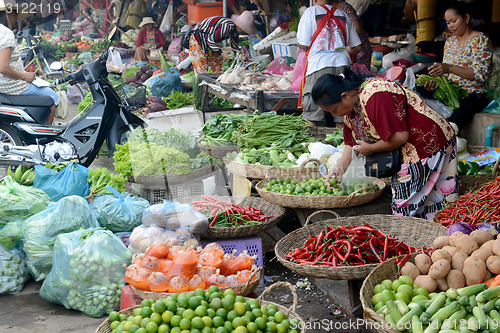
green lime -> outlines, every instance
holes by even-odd
[[[391,289],[387,289],[385,290],[381,293],[382,297],[382,300],[384,303],[388,301],[389,300],[395,300],[395,294],[392,290],[392,287]]]
[[[136,332],[137,333],[147,333],[146,329],[143,327],[141,327],[137,329]]]
[[[215,317],[216,313],[216,311],[215,310],[211,308],[207,308],[207,315],[212,318]]]
[[[226,309],[222,308],[221,308],[216,311],[216,316],[220,316],[221,317],[225,320],[227,316],[228,311]]]
[[[420,295],[424,296],[428,298],[429,297],[429,293],[428,292],[425,288],[421,287],[419,287],[414,293],[414,295]]]
[[[191,330],[187,329],[188,330],[181,330],[181,332],[179,333],[190,333],[194,331],[196,330]],[[198,330],[197,329],[196,331],[199,331],[198,332],[200,331]]]
[[[124,332],[123,327],[118,327],[111,332],[115,333],[120,333]]]
[[[404,284],[400,286],[399,287],[397,291],[398,293],[402,293],[406,294],[409,298],[412,298],[413,294],[413,288],[409,285]],[[399,281],[401,280],[396,280]]]
[[[180,322],[179,327],[183,330],[189,330],[191,327],[191,320],[186,318],[183,318]]]
[[[211,327],[204,327],[201,332],[202,333],[214,333],[215,331],[216,330]]]
[[[234,305],[233,310],[237,312],[239,316],[241,316],[246,312],[246,308],[244,303],[240,302],[235,302]]]
[[[406,284],[403,281],[399,280],[395,280],[392,284],[392,289],[396,294],[398,291],[398,289],[400,286]]]
[[[261,306],[261,309],[262,315],[268,315],[268,313],[267,306]]]
[[[110,326],[111,330],[113,330],[117,328],[118,328],[119,324],[120,326],[120,321],[115,321],[111,322]]]
[[[284,319],[280,324],[284,326],[287,330],[290,329],[291,323],[290,325],[290,320],[288,319]]]
[[[194,295],[202,297],[204,300],[205,296],[205,290],[201,288],[199,288],[194,291]]]
[[[204,326],[207,327],[212,327],[213,325],[213,319],[211,317],[207,316],[203,316],[202,319],[204,323]]]
[[[148,318],[143,318],[140,324],[140,327],[144,327],[145,328],[150,321],[150,319]]]
[[[146,307],[142,307],[141,314],[142,317],[145,318],[150,316],[153,312],[153,310],[148,306],[144,306]]]
[[[232,327],[235,329],[240,326],[244,326],[245,324],[245,322],[243,318],[241,317],[237,317],[232,320]]]
[[[142,316],[138,315],[139,316],[135,316],[133,322],[134,324],[139,325],[140,325],[141,322],[143,318]]]
[[[393,290],[392,289],[392,281],[387,279],[383,281],[382,282],[381,284],[387,289]]]
[[[233,319],[240,316],[235,310],[232,310],[227,313],[227,317],[226,318],[227,320],[232,322]]]
[[[133,311],[133,316],[137,316],[141,315],[141,309],[139,306],[137,309],[136,307]],[[119,319],[119,314],[118,316],[118,321]]]
[[[216,327],[220,327],[224,325],[224,318],[220,317],[221,316],[217,316],[213,318],[213,326]]]
[[[249,321],[254,321],[256,317],[251,311],[246,311],[244,315],[244,317],[247,317],[251,320]]]
[[[211,308],[217,311],[217,310],[223,306],[222,301],[220,298],[215,298],[211,300],[209,305],[210,307]]]
[[[162,321],[162,317],[161,314],[155,312],[153,313],[152,313],[150,317],[150,321],[154,322],[159,325]]]
[[[222,326],[219,327],[218,326],[215,332],[216,333],[228,333],[231,331],[228,331]]]
[[[232,310],[235,303],[235,297],[231,295],[227,296],[225,296],[222,300],[222,304],[223,308],[229,311],[230,310]]]
[[[161,316],[163,322],[168,323],[170,323],[171,318],[174,316],[174,313],[168,310],[164,312],[163,312]]]
[[[158,333],[169,333],[169,326],[165,324],[161,324],[158,328]]]
[[[202,305],[198,306],[195,310],[195,314],[198,316],[202,317],[207,315],[207,307]]]
[[[120,318],[120,321],[126,321],[127,319],[127,315],[122,313],[123,314],[119,314]]]
[[[266,324],[267,320],[266,319],[262,317],[257,317],[259,318],[256,318],[255,322],[259,330],[264,330],[266,328]]]
[[[246,325],[246,327],[249,333],[255,333],[257,332],[258,328],[257,324],[254,322],[250,322],[250,323]]]
[[[191,325],[190,323],[191,328],[200,329],[200,330],[204,328],[202,327],[205,327],[204,323],[201,317],[195,317],[191,319]]]
[[[401,292],[397,292],[399,293],[396,293],[395,298],[397,300],[401,300],[407,304],[411,303],[410,302],[410,297],[406,294]],[[382,302],[380,302],[375,305],[379,305],[379,307],[379,308],[383,306],[385,304]],[[383,305],[380,306],[380,304],[381,304]]]
[[[245,316],[240,317],[244,320],[245,323],[245,326],[252,321],[250,319],[249,317],[244,315]]]
[[[176,302],[174,301],[170,301],[165,304],[167,305],[166,309],[174,313],[176,312],[178,307]]]
[[[150,333],[156,333],[158,329],[158,324],[154,322],[149,322],[146,326],[146,328],[145,326],[147,332]]]
[[[194,310],[190,309],[186,309],[182,314],[182,317],[185,318],[189,319],[190,320],[194,318],[195,317],[195,313]]]
[[[399,281],[401,281],[405,284],[410,285],[408,286],[413,286],[414,283],[412,278],[411,277],[406,275],[403,275],[399,277]]]
[[[231,332],[233,330],[232,323],[229,321],[225,321],[224,324],[224,328],[229,332]]]
[[[268,306],[268,315],[270,316],[274,316],[277,311],[277,310],[273,308],[269,308]]]
[[[274,322],[269,322],[269,320],[266,324],[265,332],[272,333],[276,333],[277,331],[277,326],[276,328],[277,324]]]
[[[127,316],[127,321],[133,322],[134,320],[134,316],[129,316],[128,318]]]
[[[181,333],[182,329],[181,331],[180,327],[173,327],[170,329],[170,333]]]
[[[140,306],[142,307],[140,308],[147,307],[151,307],[151,306],[153,302],[153,300],[147,299],[142,301]]]
[[[268,316],[268,320],[266,321],[270,322],[274,322],[274,316]]]
[[[236,328],[234,333],[248,333],[248,331],[246,327],[244,326],[240,326]]]
[[[274,314],[274,318],[277,323],[281,323],[283,320],[287,318],[287,316],[281,311],[279,311]]]
[[[190,308],[194,310],[195,309],[202,304],[201,303],[202,298],[197,296],[192,296],[194,297],[189,298],[188,304]]]
[[[181,321],[183,318],[179,315],[173,315],[170,320],[170,325],[174,327],[178,327],[179,326]]]
[[[116,311],[112,311],[109,315],[109,319],[111,322],[118,321],[120,320],[120,316],[118,312]],[[136,310],[135,308],[134,311]]]
[[[238,294],[235,298],[235,302],[239,302],[243,303],[245,302],[245,298],[243,296],[239,295]]]
[[[261,317],[262,315],[262,310],[261,312],[260,308],[256,309],[258,308],[254,309],[253,308],[252,313],[255,317],[256,318]]]
[[[129,333],[137,333],[137,331],[141,328],[138,325],[134,324],[129,328]]]
[[[277,332],[280,333],[286,333],[287,331],[287,329],[280,323],[276,325]]]
[[[189,298],[185,295],[182,295],[181,293],[177,299],[177,303],[178,307],[182,307],[185,308],[187,307],[189,302]]]
[[[214,292],[210,294],[209,301],[211,301],[216,298],[218,298],[222,299],[223,297],[222,293],[218,292]]]
[[[178,307],[176,313],[177,315],[181,315],[182,317],[182,315],[186,309],[182,307]]]
[[[210,293],[219,292],[219,288],[215,286],[211,286],[208,288],[208,292]]]
[[[236,294],[234,290],[232,289],[226,289],[223,293],[223,295],[224,297],[229,295],[235,297],[236,297]]]
[[[162,301],[164,300],[157,300],[153,305],[153,311],[160,314],[164,312],[167,308],[167,306],[165,302]]]

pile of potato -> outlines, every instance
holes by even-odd
[[[433,292],[437,289],[445,291],[449,288],[460,288],[481,283],[500,273],[500,238],[495,240],[490,232],[483,230],[475,230],[469,235],[463,233],[459,231],[455,232],[450,236],[443,236],[436,238],[433,244],[437,249],[430,258],[427,254],[418,254],[415,258],[414,263],[408,262],[402,267],[401,274],[410,276],[414,281],[414,283],[428,290],[428,292]]]

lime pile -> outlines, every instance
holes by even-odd
[[[230,333],[297,333],[299,325],[295,319],[289,320],[284,312],[279,311],[275,305],[261,305],[257,299],[246,299],[241,296],[236,296],[234,290],[228,289],[221,293],[217,287],[212,286],[206,291],[201,288],[189,293],[174,294],[163,300],[144,300],[139,307],[133,310],[133,315],[129,316],[115,312],[109,313],[110,326],[113,333],[131,332],[129,333]]]
[[[369,187],[370,183],[364,182],[355,185],[347,186],[343,184],[337,187],[337,179],[330,179],[330,186],[334,188],[328,188],[324,178],[313,177],[312,179],[299,182],[295,180],[290,180],[290,178],[278,179],[271,179],[266,185],[265,190],[276,193],[294,195],[319,196],[347,196],[360,189],[365,188],[364,190],[357,193],[356,195],[369,193],[374,191],[374,187]],[[377,190],[378,190],[378,186],[374,185]]]

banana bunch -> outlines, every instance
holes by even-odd
[[[34,181],[35,175],[34,168],[21,165],[19,165],[13,172],[11,167],[7,167],[7,175],[11,176],[15,182],[25,186],[32,186]]]

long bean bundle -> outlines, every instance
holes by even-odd
[[[281,147],[289,147],[304,142],[314,141],[306,127],[308,121],[300,116],[268,114],[260,114],[262,115],[247,119],[234,130],[232,134],[232,141],[236,143],[241,148],[256,148],[269,147],[273,145]]]

